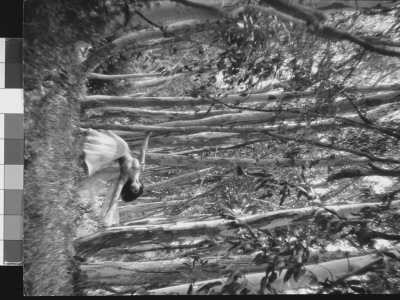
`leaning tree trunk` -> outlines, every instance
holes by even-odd
[[[327,279],[331,281],[334,281],[346,276],[350,273],[357,274],[363,274],[368,271],[368,266],[379,266],[384,262],[384,258],[370,255],[352,258],[337,260],[309,266],[305,266],[305,274],[301,276],[297,281],[292,278],[285,282],[284,280],[287,270],[283,270],[278,276],[276,280],[271,283],[271,287],[278,292],[313,286],[317,284],[317,282],[323,282]],[[266,276],[265,272],[248,274],[239,279],[239,282],[247,281],[247,284],[242,288],[246,287],[250,290],[249,294],[259,294],[262,280]],[[146,291],[146,293],[152,295],[159,295],[172,293],[184,295],[188,292],[190,284],[184,284],[182,285],[174,286]],[[220,284],[212,288],[214,294],[220,293],[224,285],[228,278],[221,278],[218,280],[208,280],[194,283],[192,287],[194,295],[202,287],[206,284],[213,282],[220,282]],[[201,294],[206,293],[209,291],[205,291],[198,293]],[[260,291],[263,295],[264,291]]]
[[[274,103],[274,104],[287,102],[295,99],[310,98],[323,98],[329,95],[332,91],[308,91],[304,92],[268,92],[268,93],[244,95],[237,94],[221,96],[215,99],[205,98],[181,97],[141,97],[129,96],[131,97],[119,96],[93,95],[84,97],[80,101],[81,107],[85,109],[104,106],[142,108],[140,107],[163,107],[203,105],[209,105],[221,102],[227,104],[232,104],[237,105],[242,104],[259,102]],[[376,87],[349,87],[343,90],[346,92],[371,93],[386,91],[397,91],[395,95],[398,95],[398,85],[384,85]],[[383,103],[388,103],[392,97],[388,96],[382,98]],[[360,99],[356,104],[370,103],[372,101]],[[346,102],[338,99],[338,103],[345,105],[346,109],[350,108]],[[382,96],[369,96],[378,99]]]
[[[97,252],[102,249],[116,247],[128,247],[131,245],[137,245],[151,243],[182,242],[217,236],[223,237],[230,236],[236,231],[244,225],[240,225],[244,223],[253,228],[268,229],[285,226],[314,221],[315,217],[322,213],[327,212],[326,208],[337,213],[333,215],[331,221],[335,220],[338,216],[345,217],[350,219],[356,217],[352,214],[359,213],[364,207],[379,207],[381,203],[364,203],[347,205],[319,207],[309,207],[298,209],[291,209],[283,211],[277,211],[254,215],[239,217],[234,220],[228,220],[217,217],[196,216],[183,218],[164,218],[141,220],[134,222],[129,222],[125,226],[103,229],[89,236],[76,239],[75,245],[78,255],[83,256],[87,256]],[[400,201],[394,201],[391,205],[396,208],[400,207]]]
[[[165,166],[178,167],[200,168],[207,167],[227,167],[234,168],[238,165],[244,168],[281,167],[295,167],[304,166],[310,168],[319,168],[331,166],[345,166],[353,164],[364,164],[370,162],[370,160],[366,158],[354,157],[349,156],[335,157],[334,156],[321,158],[296,159],[286,158],[261,159],[239,158],[209,157],[199,158],[183,155],[158,154],[154,153],[148,153],[146,156],[147,163]],[[90,182],[94,182],[98,179],[106,180],[106,178],[113,179],[117,177],[119,173],[119,169],[116,167],[112,168],[108,168],[106,173],[100,172],[91,176]],[[155,183],[154,186],[161,185],[161,183]],[[193,177],[198,175],[195,175],[197,171],[193,172]]]
[[[201,260],[208,263],[194,262],[192,258],[184,258],[169,260],[160,260],[125,262],[118,262],[112,261],[83,264],[80,265],[81,273],[82,283],[86,288],[99,286],[102,287],[107,286],[138,285],[162,283],[167,285],[176,282],[185,282],[189,279],[204,280],[218,278],[234,266],[242,273],[245,274],[265,271],[267,264],[256,265],[253,261],[255,255],[242,255],[224,258],[212,257],[202,257]],[[365,256],[366,252],[331,251],[322,254],[318,252],[311,252],[308,260],[304,265],[310,265],[339,259]],[[377,252],[376,251],[369,251],[370,255]]]
[[[93,78],[103,80],[110,80],[129,79],[136,79],[141,78],[139,79],[150,77],[163,77],[164,75],[160,73],[144,73],[124,74],[111,74],[113,75],[94,73],[90,73],[86,75],[88,76],[86,77]]]
[[[124,107],[115,107],[110,106],[106,107],[102,107],[94,109],[91,109],[86,112],[86,119],[105,118],[109,117],[122,116],[130,117],[134,118],[138,122],[145,120],[150,120],[158,122],[174,121],[179,120],[192,120],[199,119],[205,116],[209,117],[213,116],[222,115],[233,112],[232,110],[204,111],[186,111],[164,110],[153,110],[136,108]]]
[[[187,120],[198,119],[201,117],[208,117],[236,113],[232,110],[205,111],[191,112],[185,112],[162,110],[152,110],[113,105],[109,104],[111,106],[103,106],[96,108],[88,109],[86,112],[86,118],[107,117],[111,117],[116,115],[121,116],[128,116],[138,118],[149,118],[160,122],[165,121]],[[370,109],[385,104],[398,102],[399,92],[396,91],[378,95],[369,95],[355,101],[355,104],[365,109]],[[352,112],[354,108],[347,99],[343,99],[334,102],[335,110],[337,114],[342,114]],[[282,100],[269,102],[267,107],[290,100],[291,100],[290,94],[288,92],[286,97],[284,92],[281,96],[276,96]],[[308,111],[315,111],[329,109],[328,105],[323,106],[319,105],[312,105],[303,110],[305,114]],[[381,89],[393,89],[397,87],[391,85],[389,86],[382,86]],[[311,102],[316,102],[319,98],[319,93],[318,96]],[[279,115],[280,119],[283,119],[283,116]],[[379,87],[375,88],[379,91]],[[222,99],[223,103],[226,100]],[[252,95],[248,97],[251,99]]]

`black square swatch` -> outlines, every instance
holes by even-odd
[[[6,41],[5,62],[8,63],[15,63],[22,64],[22,63],[23,51],[22,53],[23,39],[13,38],[12,39],[8,38]]]

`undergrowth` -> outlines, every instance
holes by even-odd
[[[85,205],[80,203],[77,192],[78,180],[85,175],[80,163],[82,152],[79,131],[79,121],[80,117],[79,98],[85,94],[83,72],[80,64],[77,60],[74,45],[79,40],[91,42],[110,35],[121,29],[121,24],[111,21],[120,15],[125,2],[121,0],[110,1],[106,0],[25,0],[24,5],[24,89],[25,117],[24,121],[25,135],[24,208],[24,292],[26,296],[53,295],[79,295],[79,266],[74,257],[73,241],[79,224],[85,214]]]
[[[29,95],[34,102],[40,102],[28,107],[30,120],[26,120],[26,155],[24,181],[24,271],[25,295],[72,295],[78,293],[74,289],[74,279],[77,275],[77,269],[73,258],[74,254],[72,240],[75,234],[75,228],[80,215],[80,208],[76,201],[76,191],[77,181],[82,174],[82,170],[77,159],[81,153],[80,141],[78,133],[78,112],[75,98],[61,95],[62,89],[54,89],[51,93],[42,98],[35,99],[35,94]],[[67,93],[72,97],[74,93]]]

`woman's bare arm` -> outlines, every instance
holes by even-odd
[[[148,141],[151,134],[151,132],[147,132],[143,141],[140,153],[139,161],[141,165],[141,171],[144,171],[145,165],[145,157],[147,153],[148,145]]]
[[[115,185],[114,190],[112,194],[111,199],[107,212],[106,216],[107,218],[108,214],[112,212],[112,208],[117,205],[117,203],[124,185],[128,180],[129,178],[129,170],[130,166],[129,162],[125,160],[121,165],[120,163],[120,175]]]

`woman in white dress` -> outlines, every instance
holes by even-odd
[[[117,159],[120,166],[120,174],[117,182],[115,186],[110,200],[110,204],[104,218],[104,222],[106,226],[119,225],[118,200],[121,197],[124,202],[129,202],[138,198],[143,192],[144,185],[139,180],[140,173],[144,170],[145,158],[150,133],[146,134],[141,150],[140,161],[132,156],[130,153],[129,147],[125,141],[111,131],[106,131],[90,129],[81,129],[84,134],[84,143],[83,148],[85,156],[84,160],[88,168],[88,175],[91,176],[97,171],[105,167]]]

